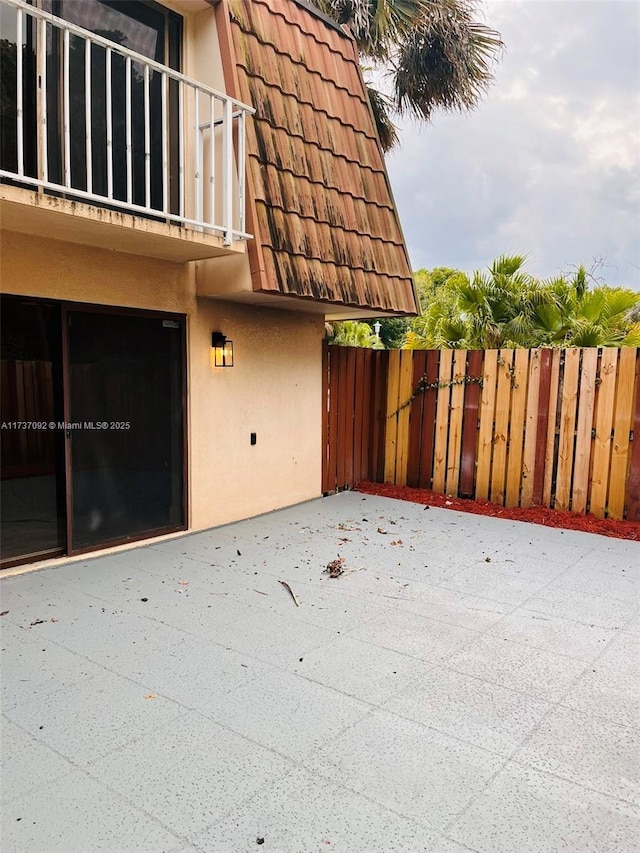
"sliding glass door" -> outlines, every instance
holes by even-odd
[[[183,522],[183,476],[182,325],[177,321],[146,317],[70,311],[67,316],[68,332],[69,415],[71,424],[69,432],[72,486],[72,535],[74,549],[83,549],[110,541],[124,540],[167,528],[179,527]]]
[[[2,297],[2,477],[1,556],[3,564],[32,560],[37,557],[80,552],[185,527],[185,330],[183,318],[69,306],[14,297]]]

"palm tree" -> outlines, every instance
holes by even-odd
[[[346,321],[325,324],[325,330],[328,341],[332,345],[356,347],[363,348],[384,349],[384,346],[378,337],[367,323],[350,320]]]
[[[487,271],[478,271],[470,278],[464,274],[452,272],[438,287],[437,293],[421,316],[413,320],[404,347],[412,349],[450,348],[473,349],[536,347],[640,346],[640,322],[635,312],[640,304],[640,294],[624,288],[612,288],[601,284],[589,289],[587,270],[581,266],[575,275],[546,280],[536,279],[524,270],[526,259],[523,255],[504,256],[496,259]]]
[[[492,83],[494,61],[504,47],[499,33],[476,20],[480,0],[315,0],[317,6],[340,23],[349,25],[362,57],[387,71],[391,78],[393,92],[389,97],[368,84],[369,97],[383,149],[388,152],[397,142],[397,133],[390,115],[394,112],[429,121],[434,110],[465,111],[474,108]]]

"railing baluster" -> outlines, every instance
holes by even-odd
[[[107,48],[106,53],[106,118],[107,172],[107,198],[113,199],[113,130],[112,125],[113,121],[112,100],[112,53],[111,49]]]
[[[246,203],[245,194],[246,173],[245,150],[246,134],[245,119],[245,112],[241,110],[238,119],[238,175],[239,197],[239,231],[244,234],[245,228],[245,213]]]
[[[17,137],[17,163],[18,175],[24,176],[24,112],[23,105],[24,101],[23,82],[23,36],[24,14],[22,10],[18,9],[16,23],[16,92],[17,106],[16,117],[17,125],[16,129]]]
[[[149,66],[145,64],[144,69],[144,151],[145,173],[145,206],[150,209],[151,203],[151,173],[150,132],[150,73]]]
[[[185,216],[185,157],[184,134],[185,113],[184,100],[184,85],[182,81],[178,81],[178,98],[179,138],[178,142],[179,150],[179,208],[178,212],[181,218]]]
[[[70,47],[70,31],[65,29],[63,35],[63,122],[64,144],[64,184],[66,188],[71,188],[70,123],[70,96],[69,73]]]
[[[92,159],[92,114],[91,69],[91,59],[92,53],[90,40],[86,38],[85,45],[85,148],[86,170],[86,183],[88,192],[93,192]]]
[[[39,102],[39,131],[38,136],[39,152],[39,169],[40,181],[48,182],[48,152],[47,129],[47,77],[46,56],[47,34],[47,21],[42,18],[39,22],[39,41],[37,61],[40,83],[38,92]]]
[[[223,201],[223,217],[222,226],[224,230],[224,245],[230,245],[232,241],[233,219],[233,185],[232,162],[233,147],[232,128],[232,103],[226,99],[223,104]]]
[[[211,225],[215,224],[215,123],[215,98],[212,94],[210,97],[210,171],[209,180],[210,188],[209,221]]]
[[[195,219],[199,221],[202,219],[201,159],[201,131],[199,125],[199,90],[194,87],[194,125],[195,147]]]
[[[169,170],[168,157],[167,109],[167,89],[168,83],[166,75],[162,74],[161,78],[162,120],[162,174],[163,196],[162,208],[163,212],[167,213],[169,209],[168,189],[169,185],[168,174]]]
[[[132,187],[133,183],[132,170],[132,62],[131,57],[127,57],[125,68],[125,124],[126,146],[126,193],[127,203],[131,204],[133,192]]]

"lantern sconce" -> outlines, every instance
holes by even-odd
[[[212,332],[212,362],[214,367],[234,367],[233,341],[227,339],[222,332]]]

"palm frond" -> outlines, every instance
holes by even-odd
[[[495,258],[490,268],[491,276],[496,277],[503,276],[508,277],[512,277],[521,270],[527,261],[527,256],[518,254],[509,255],[503,254]]]
[[[493,61],[504,48],[499,33],[483,24],[474,21],[472,16],[476,5],[472,0],[426,0],[416,25],[407,35],[393,59],[396,99],[399,111],[428,121],[434,109],[440,108],[446,111],[463,111],[475,108],[494,80]]]
[[[365,84],[378,135],[382,149],[385,153],[389,151],[398,144],[398,140],[397,127],[391,119],[390,114],[393,107],[391,99],[370,85]]]
[[[602,313],[603,317],[609,320],[619,316],[621,317],[627,314],[636,306],[640,304],[640,294],[630,290],[622,288],[616,288],[606,290],[606,298]]]
[[[338,23],[348,25],[361,53],[366,56],[378,60],[388,59],[396,44],[403,41],[414,26],[423,10],[426,0],[315,0],[315,4],[324,12],[335,19]]]
[[[635,323],[627,332],[624,337],[619,343],[620,346],[640,347],[640,323]]]

